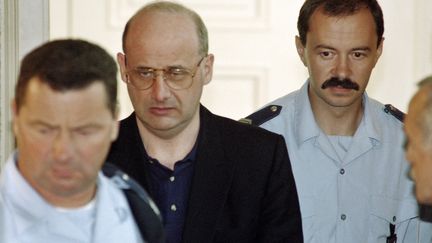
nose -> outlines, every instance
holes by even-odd
[[[341,79],[348,78],[350,77],[351,73],[350,63],[349,58],[344,56],[340,56],[340,57],[336,59],[336,61],[334,69],[334,75]]]
[[[55,160],[61,162],[68,161],[71,157],[73,153],[72,151],[74,146],[71,138],[69,134],[67,134],[64,132],[60,132],[57,136],[54,141],[53,148],[53,156]]]
[[[164,72],[161,70],[157,72],[156,73],[154,79],[155,79],[153,84],[151,88],[152,90],[151,94],[153,99],[157,101],[163,101],[170,97],[171,93],[171,91],[169,87],[167,86]]]

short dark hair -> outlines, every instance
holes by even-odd
[[[24,57],[22,61],[15,92],[15,99],[17,110],[24,104],[26,93],[30,79],[37,77],[44,83],[48,84],[53,90],[60,91],[76,90],[83,89],[95,82],[100,82],[104,85],[107,95],[107,106],[115,116],[117,108],[117,66],[115,60],[102,48],[96,45],[83,40],[64,39],[47,42],[33,50]]]
[[[190,17],[195,25],[199,43],[198,52],[200,55],[204,56],[208,54],[209,44],[208,35],[208,31],[201,17],[193,10],[185,6],[175,2],[167,1],[154,1],[149,3],[144,6],[139,10],[130,18],[125,26],[122,37],[122,47],[125,54],[126,54],[126,41],[130,26],[135,18],[140,15],[149,12],[164,12],[178,14],[183,14]]]
[[[359,11],[360,9],[365,8],[369,9],[374,19],[376,29],[376,33],[378,38],[377,42],[377,46],[379,46],[382,40],[384,31],[384,22],[382,9],[376,0],[306,0],[303,5],[300,11],[298,19],[297,26],[301,42],[305,47],[307,39],[307,33],[309,30],[309,22],[312,15],[317,9],[322,7],[324,13],[330,16],[347,16],[352,15]]]

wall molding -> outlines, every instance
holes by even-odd
[[[240,29],[247,30],[267,30],[269,27],[269,0],[238,0],[234,1],[230,0],[206,1],[194,0],[183,0],[182,3],[200,13],[207,27],[212,29],[229,30],[236,30]],[[107,19],[109,28],[116,30],[119,29],[123,29],[126,22],[136,11],[150,1],[134,0],[109,0],[107,6]]]
[[[0,81],[0,165],[3,165],[9,155],[14,148],[14,144],[13,133],[11,128],[12,114],[10,107],[11,102],[14,95],[14,90],[19,67],[20,60],[25,54],[36,46],[49,39],[49,11],[48,4],[49,0],[1,0],[0,31]]]
[[[1,81],[0,84],[0,166],[6,161],[7,157],[13,148],[13,138],[11,130],[11,123],[12,116],[10,108],[10,102],[13,96],[13,92],[17,71],[18,73],[19,38],[18,1],[10,0],[2,0],[1,27],[0,33],[1,39],[1,58],[0,65],[1,69],[0,76]]]
[[[217,66],[214,68],[218,71],[214,73],[213,79],[208,85],[204,86],[204,90],[201,102],[209,108],[213,112],[217,114],[222,114],[233,119],[239,119],[253,112],[256,108],[261,106],[267,102],[269,70],[266,68],[251,66]]]

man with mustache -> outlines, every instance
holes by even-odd
[[[308,69],[310,76],[302,88],[272,102],[268,106],[246,118],[251,123],[283,135],[286,140],[299,196],[305,242],[345,243],[350,242],[418,242],[431,242],[431,225],[424,223],[418,223],[417,206],[412,191],[412,183],[406,176],[407,166],[402,145],[404,139],[402,122],[398,118],[402,117],[401,112],[390,106],[386,106],[368,96],[365,92],[371,73],[382,52],[384,25],[382,10],[376,0],[306,0],[300,11],[298,22],[299,36],[296,36],[295,42],[300,59]]]

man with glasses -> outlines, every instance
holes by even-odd
[[[301,223],[297,195],[285,143],[282,137],[259,128],[248,126],[213,114],[199,103],[204,86],[212,79],[214,56],[208,53],[208,39],[206,27],[199,16],[193,11],[179,4],[164,1],[149,4],[140,10],[128,21],[123,34],[123,52],[117,55],[122,77],[126,84],[135,112],[121,122],[118,140],[112,146],[108,160],[116,164],[141,183],[155,200],[161,211],[168,242],[302,242]]]

